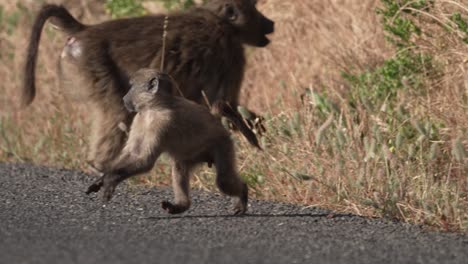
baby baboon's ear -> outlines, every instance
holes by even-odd
[[[154,77],[152,78],[151,78],[148,84],[148,91],[152,93],[152,94],[156,94],[158,92],[159,88],[159,79],[158,77]]]

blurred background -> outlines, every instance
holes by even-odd
[[[256,151],[236,134],[239,172],[248,183],[254,196],[258,198],[325,207],[366,216],[382,216],[425,225],[441,230],[468,231],[468,2],[464,0],[293,0],[259,0],[258,9],[276,22],[276,31],[268,48],[247,48],[248,65],[242,91],[242,103],[264,116],[267,133],[260,139],[265,152]],[[67,37],[48,25],[44,30],[37,70],[37,96],[32,105],[25,109],[19,109],[18,98],[23,72],[24,56],[33,19],[44,1],[30,0],[0,0],[0,162],[24,162],[77,169],[83,169],[87,145],[87,108],[66,101],[59,87],[56,64]],[[110,0],[104,1],[68,0],[50,2],[61,3],[79,20],[91,24],[109,19],[186,9],[198,1],[184,0]],[[133,179],[132,184],[170,185],[170,161],[164,156],[149,175]],[[215,191],[212,170],[203,168],[193,178],[194,187]]]

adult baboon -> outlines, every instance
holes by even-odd
[[[88,188],[87,193],[98,192],[102,186],[104,190],[104,200],[109,202],[117,185],[124,180],[134,175],[146,172],[151,169],[161,153],[168,153],[174,161],[172,172],[175,203],[171,203],[167,201],[162,202],[163,209],[173,214],[186,211],[190,207],[189,188],[190,172],[197,164],[206,162],[214,164],[217,172],[216,181],[217,185],[222,192],[231,196],[237,196],[239,200],[235,208],[235,214],[242,214],[247,210],[248,190],[247,186],[239,177],[235,168],[235,154],[232,140],[219,119],[211,114],[207,108],[181,97],[174,96],[172,92],[174,84],[167,74],[163,74],[154,69],[142,69],[137,71],[131,81],[131,88],[124,98],[125,107],[132,112],[137,112],[130,129],[129,137],[119,157],[112,164],[110,170]]]
[[[45,5],[39,13],[34,23],[28,48],[22,101],[24,105],[30,104],[35,97],[35,67],[42,28],[48,18],[53,18],[53,24],[69,35],[69,40],[65,46],[61,59],[62,73],[66,78],[80,75],[80,87],[75,87],[89,107],[92,124],[91,129],[90,151],[88,159],[97,170],[105,172],[107,166],[119,153],[125,140],[125,133],[119,127],[119,123],[128,127],[133,117],[123,106],[122,97],[128,90],[127,76],[144,67],[158,68],[162,54],[162,43],[163,27],[165,15],[154,15],[135,18],[113,20],[94,25],[84,25],[71,16],[64,7],[55,5]],[[243,77],[245,63],[244,44],[260,47],[264,47],[270,43],[266,35],[274,31],[274,23],[257,10],[255,0],[211,0],[202,6],[183,12],[170,14],[165,53],[166,60],[165,69],[178,83],[182,90],[184,97],[199,103],[203,103],[202,90],[211,104],[219,100],[228,102],[234,110],[238,106],[240,88]]]

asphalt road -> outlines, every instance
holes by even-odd
[[[370,219],[349,215],[336,215],[332,218],[327,218],[330,211],[262,201],[250,201],[249,215],[242,217],[231,217],[232,202],[229,198],[215,193],[193,192],[193,207],[185,214],[178,216],[167,215],[159,206],[162,200],[173,197],[171,190],[166,188],[119,186],[117,194],[106,208],[96,196],[85,196],[84,191],[94,178],[79,172],[26,165],[0,164],[0,263],[212,263],[464,263],[468,263],[468,237],[460,234],[425,232],[420,227],[378,219]]]

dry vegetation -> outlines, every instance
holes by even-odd
[[[260,9],[277,22],[277,30],[273,38],[273,44],[266,49],[249,49],[249,65],[243,91],[243,101],[250,107],[266,115],[267,134],[261,139],[265,152],[257,152],[238,137],[239,168],[257,197],[324,207],[365,215],[385,216],[423,224],[445,230],[468,230],[468,155],[468,43],[468,35],[454,15],[458,13],[464,21],[468,21],[468,4],[461,0],[436,0],[430,10],[407,5],[392,16],[376,15],[376,8],[390,1],[370,0],[333,0],[329,1],[299,0],[292,1],[260,0]],[[42,1],[0,1],[1,11],[0,38],[0,74],[2,90],[0,97],[0,160],[30,162],[81,169],[86,149],[86,109],[77,107],[64,99],[58,86],[55,64],[65,37],[50,28],[46,29],[41,47],[39,63],[38,96],[30,108],[20,111],[16,105],[22,70],[23,56],[33,15]],[[400,48],[386,40],[382,19],[388,17],[387,24],[394,25],[400,16],[411,18],[421,31],[421,35],[413,34]],[[101,21],[107,18],[99,1],[68,1],[73,13],[88,22]],[[155,167],[152,174],[137,181],[155,184],[168,184],[169,162],[165,159]],[[212,189],[213,172],[203,168],[193,180],[199,187]]]

